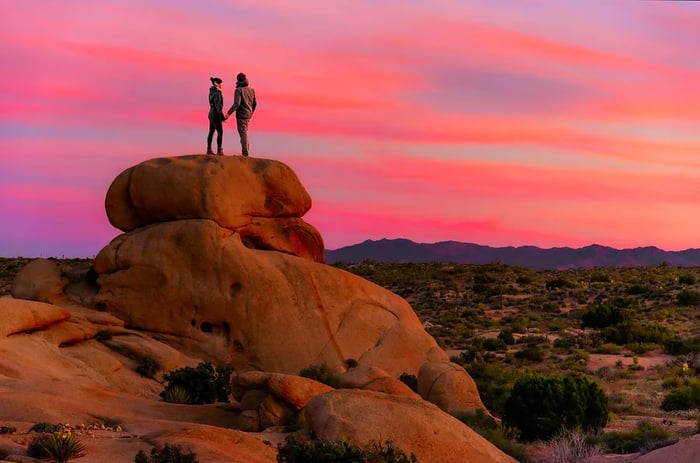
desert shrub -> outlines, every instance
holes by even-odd
[[[185,367],[163,375],[163,379],[168,383],[160,395],[165,399],[167,392],[175,387],[179,387],[187,391],[189,398],[189,403],[198,404],[213,403],[217,401],[222,402],[228,402],[231,391],[230,381],[232,372],[232,367],[228,365],[218,365],[215,367],[209,362],[202,362],[194,368],[190,367]]]
[[[600,354],[620,354],[622,349],[619,345],[611,343],[603,343],[596,348],[593,352]]]
[[[700,304],[700,292],[693,290],[683,290],[678,293],[676,297],[676,301],[679,306],[695,306]]]
[[[0,460],[5,460],[9,455],[9,451],[4,448],[0,447]]]
[[[517,352],[515,352],[514,356],[516,359],[525,360],[532,362],[540,362],[544,360],[544,354],[543,350],[536,346],[532,347],[529,346]]]
[[[540,306],[540,310],[547,313],[556,313],[560,312],[560,308],[559,304],[556,303],[551,301],[546,301]]]
[[[549,439],[563,431],[579,428],[585,431],[597,431],[603,428],[607,422],[608,404],[604,393],[598,385],[585,377],[565,376],[557,376],[547,377],[536,375],[516,380],[506,403],[503,424],[518,429],[523,440]]]
[[[340,380],[338,376],[330,372],[326,364],[321,365],[312,365],[300,371],[299,376],[312,379],[335,388],[339,388]]]
[[[157,360],[150,356],[146,355],[147,356],[142,357],[138,364],[136,368],[136,372],[140,374],[141,376],[149,378],[153,378],[160,369],[160,365]]]
[[[608,273],[600,271],[596,272],[593,272],[590,276],[589,281],[592,283],[608,283],[612,282],[612,279]]]
[[[666,411],[683,410],[687,410],[700,407],[700,380],[693,378],[685,385],[678,387],[667,394],[662,401],[661,408]]]
[[[582,325],[585,327],[596,328],[603,328],[611,326],[618,325],[631,319],[631,316],[628,310],[611,303],[606,303],[588,307],[581,317]]]
[[[492,417],[485,414],[483,410],[477,409],[475,413],[466,413],[455,416],[460,420],[489,441],[502,451],[520,461],[526,461],[525,447],[521,445],[506,436],[503,429]]]
[[[564,278],[561,277],[546,281],[545,286],[547,290],[569,288],[575,288],[576,285],[572,282]]]
[[[308,441],[296,433],[286,436],[285,444],[278,447],[277,463],[284,463],[413,463],[417,463],[417,458],[412,454],[408,455],[402,450],[395,446],[391,441],[372,443],[364,447],[351,444],[346,441],[327,442],[319,441]]]
[[[162,397],[165,402],[179,404],[186,404],[190,403],[190,395],[187,389],[180,386],[171,386],[163,391]]]
[[[0,434],[11,434],[16,432],[16,428],[15,427],[7,426],[0,426]]]
[[[505,408],[506,401],[516,377],[517,373],[511,370],[506,369],[500,363],[482,363],[470,362],[463,365],[476,384],[481,398],[488,410],[497,416],[503,416]]]
[[[646,294],[652,291],[650,287],[640,284],[634,284],[632,285],[626,289],[626,293],[630,295],[639,295]]]
[[[637,343],[646,343],[665,344],[671,336],[671,333],[667,327],[657,324],[643,324],[633,321],[625,321],[625,322],[602,329],[602,335],[606,341],[621,345]]]
[[[58,424],[54,424],[46,422],[40,422],[35,424],[30,428],[29,432],[44,433],[53,433],[59,431],[62,426]]]
[[[684,339],[669,339],[664,343],[664,347],[667,352],[672,355],[685,355],[700,352],[700,337],[694,337],[696,338]]]
[[[662,385],[662,389],[674,389],[684,385],[684,379],[677,375],[668,375],[663,378]]]
[[[515,344],[515,338],[514,338],[512,329],[506,328],[505,328],[500,331],[498,335],[498,339],[502,340],[506,345],[511,345]]]
[[[94,339],[100,342],[102,342],[107,341],[112,339],[112,334],[111,330],[107,329],[103,329],[103,330],[98,331],[95,335]]]
[[[503,339],[499,338],[484,338],[482,344],[483,348],[487,351],[496,351],[503,350],[507,349],[507,344]]]
[[[684,273],[679,276],[678,281],[680,284],[685,285],[694,285],[697,281],[695,275],[690,273]]]
[[[576,463],[587,462],[602,455],[603,451],[600,445],[589,442],[584,434],[577,429],[572,431],[566,431],[554,437],[543,446],[540,458],[535,461],[540,461],[544,463]]]
[[[200,463],[195,453],[178,445],[176,445],[165,443],[164,446],[156,446],[151,449],[149,456],[142,450],[137,453],[134,459],[134,463]]]
[[[657,448],[674,443],[678,439],[674,439],[669,431],[649,421],[642,421],[632,431],[616,432],[612,432],[606,433],[593,439],[603,445],[609,453],[626,454],[640,452],[644,453]]]
[[[418,388],[417,384],[418,384],[417,378],[416,375],[410,374],[404,372],[399,376],[399,380],[406,384],[409,388],[415,392],[417,392]]]
[[[60,426],[56,432],[39,434],[32,437],[28,444],[27,451],[28,456],[35,458],[51,458],[57,463],[65,463],[71,460],[85,456],[85,447],[72,431],[71,426]]]

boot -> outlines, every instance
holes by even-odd
[[[207,150],[206,154],[209,155],[214,155],[214,153],[212,149],[210,148],[212,147],[208,147]]]
[[[217,151],[217,155],[222,156],[224,155],[224,153],[222,149],[222,148],[219,147]]]

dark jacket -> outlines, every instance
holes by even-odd
[[[236,114],[236,117],[240,119],[250,119],[256,109],[257,103],[254,89],[251,88],[247,80],[240,82],[240,81],[236,83],[236,89],[234,93],[234,102],[226,114],[231,115],[235,110]]]
[[[224,120],[223,107],[223,99],[222,92],[215,86],[211,86],[209,90],[209,102],[210,108],[209,115],[209,119],[213,121]]]

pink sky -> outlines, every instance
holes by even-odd
[[[700,247],[700,59],[700,4],[693,2],[565,2],[558,0],[507,1],[386,0],[320,1],[254,0],[46,1],[6,3],[0,22],[0,218],[0,256],[93,256],[120,232],[107,223],[103,196],[121,170],[149,158],[205,152],[208,76],[223,77],[225,106],[230,104],[236,73],[246,72],[260,104],[250,128],[252,156],[280,160],[296,171],[315,204],[304,218],[320,230],[329,250],[370,239],[403,237],[421,242],[453,240],[496,246],[583,246],[594,243],[621,248],[653,245],[670,251]],[[227,123],[223,147],[229,155],[240,150],[235,127]]]

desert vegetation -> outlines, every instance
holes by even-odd
[[[476,381],[482,399],[493,415],[503,420],[504,427],[478,417],[459,417],[502,449],[524,461],[521,443],[533,439],[551,439],[549,452],[571,451],[574,455],[597,451],[622,453],[643,452],[697,432],[700,401],[700,268],[680,268],[663,265],[653,267],[539,270],[495,264],[483,265],[431,264],[392,264],[368,262],[336,266],[381,285],[407,299],[426,329]],[[196,367],[178,370],[162,376],[165,382],[164,400],[183,403],[208,403],[228,399],[229,372],[208,363]],[[517,420],[535,419],[531,411],[511,408],[518,394],[534,403],[538,400],[571,404],[572,414],[567,420],[569,430],[549,427],[545,435],[526,435]],[[543,398],[529,382],[535,378],[543,384],[571,382],[582,388],[575,396]],[[0,296],[9,294],[14,274],[31,259],[0,259]],[[300,374],[330,383],[335,379],[323,365],[311,365]],[[146,377],[155,375],[159,366],[143,358],[138,371]],[[400,379],[415,388],[415,377],[405,372]],[[593,423],[580,421],[591,410],[595,411]],[[105,330],[97,336],[102,342],[110,339],[111,333]],[[586,430],[583,440],[571,430]],[[80,266],[90,261],[75,260]]]
[[[588,440],[607,452],[643,451],[695,432],[700,400],[700,301],[699,268],[676,268],[664,264],[652,267],[539,270],[495,264],[483,265],[442,264],[395,264],[366,262],[358,264],[336,264],[341,268],[370,280],[404,297],[411,304],[427,330],[476,381],[483,401],[495,416],[504,419],[506,435],[530,439],[565,435],[562,429],[550,429],[545,436],[524,436],[508,412],[508,400],[514,391],[522,395],[523,382],[536,375],[549,381],[581,381],[599,388],[603,395],[593,394],[605,403],[605,418],[598,412],[596,425],[580,423],[573,418],[571,429],[589,428]],[[595,403],[596,410],[604,410],[597,398],[589,404],[578,393],[571,403],[584,408]]]

